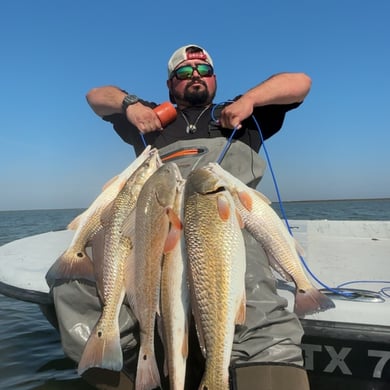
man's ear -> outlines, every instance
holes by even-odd
[[[174,98],[172,92],[171,94],[172,80],[170,79],[168,79],[166,83],[167,86],[169,91],[169,95],[170,101],[172,104],[176,104],[176,102]]]

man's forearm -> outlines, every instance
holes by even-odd
[[[250,100],[253,107],[275,104],[289,104],[298,102],[302,102],[309,91],[311,86],[311,80],[305,73],[282,73],[272,76],[260,84],[246,92],[240,99]]]
[[[122,112],[122,103],[126,93],[117,87],[113,86],[103,86],[105,87],[93,88],[87,93],[86,98],[89,104],[93,110],[96,114],[102,117],[104,116]]]

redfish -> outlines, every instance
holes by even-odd
[[[155,356],[154,343],[154,335],[156,314],[160,315],[160,288],[162,261],[164,251],[168,251],[175,246],[180,238],[180,220],[173,210],[176,197],[178,184],[182,179],[179,169],[175,163],[167,163],[161,167],[147,180],[141,191],[136,205],[134,253],[135,258],[133,282],[128,283],[128,297],[130,297],[130,303],[139,322],[140,330],[140,347],[136,378],[136,389],[153,389],[160,386],[160,377]],[[178,228],[169,230],[171,225]]]
[[[271,202],[261,193],[249,187],[225,170],[218,163],[208,163],[207,169],[213,172],[225,182],[225,185],[233,195],[235,203],[242,217],[245,227],[262,246],[267,253],[271,266],[288,281],[293,281],[296,287],[294,311],[299,317],[309,314],[336,307],[331,299],[314,287],[304,272],[300,258],[303,252],[282,221],[270,205]]]
[[[78,366],[78,371],[80,375],[89,368],[96,367],[117,371],[122,370],[123,362],[118,319],[119,313],[125,294],[125,262],[132,256],[133,245],[132,228],[127,229],[126,224],[136,206],[137,199],[144,184],[160,165],[160,160],[157,152],[153,152],[144,162],[130,177],[111,204],[105,209],[101,217],[104,228],[104,245],[102,271],[102,280],[97,280],[98,288],[102,302],[102,314],[96,325],[92,331],[87,342]]]
[[[227,191],[219,177],[209,170],[201,168],[193,171],[188,176],[185,189],[184,204],[184,229],[189,268],[190,280],[191,305],[199,338],[200,345],[206,360],[205,365],[205,371],[199,389],[229,389],[229,368],[235,329],[235,324],[243,324],[245,320],[245,274],[246,264],[244,239],[241,231],[242,223],[236,212],[236,208],[231,194]]]
[[[170,386],[170,390],[177,390],[184,389],[185,382],[186,366],[188,354],[188,339],[189,317],[190,312],[189,293],[187,278],[187,259],[182,224],[178,224],[171,229],[177,229],[180,238],[171,250],[166,250],[163,255],[161,281],[161,312],[163,335],[163,340],[165,351],[165,374],[169,376]],[[182,221],[183,192],[185,180],[179,184],[173,210],[174,212]]]
[[[68,224],[69,229],[76,230],[70,245],[67,249],[55,262],[50,268],[46,275],[46,279],[49,286],[53,284],[55,280],[66,279],[84,279],[94,281],[95,279],[92,261],[86,252],[86,247],[89,242],[102,227],[101,220],[101,216],[104,210],[115,198],[137,168],[141,166],[152,153],[157,153],[157,149],[151,150],[149,145],[139,157],[132,162],[126,169],[107,183],[100,194],[85,211]]]

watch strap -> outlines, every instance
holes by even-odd
[[[125,113],[126,113],[126,111],[129,106],[134,104],[138,102],[139,100],[139,98],[135,95],[127,94],[124,98],[122,102],[122,112]]]

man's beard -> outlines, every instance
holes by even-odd
[[[210,97],[210,94],[206,83],[205,83],[201,80],[194,78],[185,88],[184,93],[182,99],[183,100],[193,106],[201,106],[211,102],[211,101],[213,97]],[[195,83],[199,83],[203,85],[205,89],[199,90],[191,90],[190,92],[190,87]]]
[[[209,93],[208,89],[205,89],[201,91],[189,91],[187,88],[184,92],[183,100],[194,106],[198,106],[203,105],[209,102]]]

